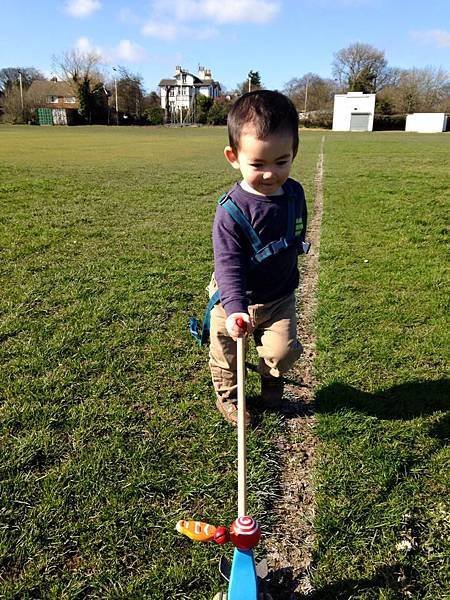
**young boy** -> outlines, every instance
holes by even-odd
[[[296,256],[309,248],[304,239],[306,224],[306,205],[302,185],[288,177],[298,148],[298,114],[292,102],[279,92],[260,90],[243,95],[236,101],[228,116],[229,145],[224,148],[225,158],[231,166],[241,172],[242,177],[219,202],[213,226],[214,272],[209,287],[210,298],[219,288],[220,301],[211,311],[210,334],[210,367],[216,395],[216,405],[226,420],[237,425],[237,374],[236,339],[253,333],[259,358],[258,370],[261,378],[261,399],[264,406],[274,408],[280,405],[283,394],[282,374],[288,371],[302,353],[302,347],[296,336],[295,290],[300,282]],[[247,332],[242,331],[235,322],[240,316],[247,324]],[[250,424],[250,414],[246,413],[246,424]]]

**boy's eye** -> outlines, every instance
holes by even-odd
[[[250,167],[251,166],[255,168],[261,168],[263,165],[259,163],[251,163]]]
[[[287,164],[288,161],[286,160],[282,160],[284,161],[280,161],[276,163],[279,167],[280,166]]]

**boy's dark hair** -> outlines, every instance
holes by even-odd
[[[228,127],[229,143],[233,151],[237,153],[239,149],[239,142],[242,131],[246,125],[251,124],[255,127],[257,139],[264,139],[270,134],[282,132],[291,134],[293,138],[293,156],[297,153],[299,141],[298,131],[299,123],[298,112],[290,99],[279,92],[268,90],[259,90],[243,94],[232,107],[228,115],[227,123]]]

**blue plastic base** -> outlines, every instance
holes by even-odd
[[[252,550],[240,550],[235,548],[232,564],[228,592],[227,600],[258,600],[257,577],[254,559]]]

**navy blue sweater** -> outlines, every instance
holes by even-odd
[[[299,273],[297,263],[297,256],[304,251],[300,242],[296,246],[292,246],[256,265],[251,262],[253,252],[245,234],[223,207],[218,204],[213,226],[214,272],[219,288],[221,301],[227,316],[235,312],[247,312],[249,304],[272,302],[294,291],[299,284]],[[289,178],[283,186],[284,195],[275,196],[263,196],[246,191],[237,182],[228,193],[248,219],[264,245],[279,239],[287,234],[288,222],[288,210],[287,195],[294,194],[299,198],[300,212],[296,219],[306,219],[306,205],[303,188],[297,181]]]

